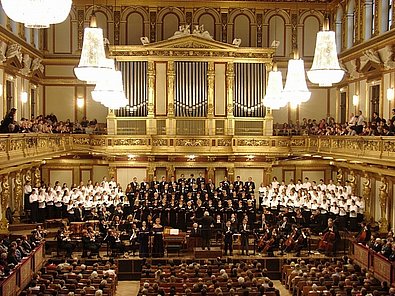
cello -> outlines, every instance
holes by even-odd
[[[333,230],[328,230],[323,236],[323,238],[319,241],[318,246],[318,250],[327,252],[331,252],[333,249],[334,244],[336,237],[335,232],[331,231]]]

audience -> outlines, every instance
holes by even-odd
[[[358,115],[351,114],[349,121],[343,124],[341,123],[336,123],[334,118],[332,117],[318,121],[314,119],[309,119],[303,118],[301,122],[297,121],[296,123],[291,122],[282,124],[278,123],[274,124],[274,135],[282,136],[289,135],[313,135],[328,136],[341,135],[352,136],[356,135],[365,136],[394,136],[395,132],[395,109],[392,109],[392,118],[387,120],[383,118],[380,118],[376,112],[374,112],[370,121],[366,120],[361,111],[359,111]]]
[[[89,134],[94,132],[98,130],[98,124],[96,118],[89,122],[85,116],[80,122],[73,123],[69,120],[63,121],[59,121],[56,116],[52,113],[46,116],[42,115],[37,116],[36,118],[32,117],[31,119],[23,118],[19,121],[16,120],[16,109],[12,108],[11,110],[5,117],[1,123],[0,128],[0,133],[74,133],[78,134],[81,133],[85,133]]]

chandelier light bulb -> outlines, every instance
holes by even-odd
[[[276,69],[273,69],[275,70],[269,72],[268,79],[268,83],[266,93],[263,100],[263,105],[270,108],[274,110],[278,110],[283,107],[287,104],[287,100],[282,95],[283,88],[282,79],[282,73]]]
[[[328,23],[327,19],[324,23],[323,30],[317,33],[315,52],[312,67],[307,73],[309,79],[312,83],[317,84],[322,87],[327,87],[332,86],[332,84],[340,82],[343,78],[344,74],[344,70],[341,69],[338,61],[335,36],[335,31],[328,31]]]
[[[290,59],[288,63],[288,69],[287,73],[286,82],[282,93],[285,100],[291,104],[291,106],[295,106],[300,104],[309,100],[311,96],[311,92],[308,90],[306,80],[304,66],[304,61],[301,59]]]
[[[2,7],[9,18],[16,22],[24,23],[25,27],[30,28],[48,28],[52,24],[62,23],[68,16],[71,10],[72,0],[1,0]]]

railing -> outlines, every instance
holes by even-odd
[[[365,268],[373,273],[375,277],[381,281],[387,281],[387,283],[392,284],[395,280],[395,263],[390,261],[386,258],[380,254],[370,249],[365,246],[360,244],[354,243],[353,246],[353,252],[352,257],[360,266]]]
[[[298,136],[283,137],[279,136],[225,136],[221,135],[211,136],[149,136],[145,135],[139,136],[123,136],[72,134],[9,134],[0,136],[0,161],[8,161],[7,165],[13,165],[30,161],[36,161],[42,158],[51,157],[73,152],[96,152],[106,154],[124,154],[155,155],[192,153],[206,155],[224,155],[247,154],[284,157],[290,155],[303,155],[308,154],[319,157],[331,157],[335,159],[345,159],[357,162],[373,162],[379,164],[386,164],[395,163],[395,137],[360,137],[324,136],[320,137],[312,136],[308,137]]]

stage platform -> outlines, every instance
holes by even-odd
[[[205,249],[204,251],[201,247],[195,247],[194,250],[194,257],[197,258],[201,259],[202,258],[208,259],[209,258],[214,258],[221,257],[223,252],[222,251],[220,247],[211,247],[210,250]]]

